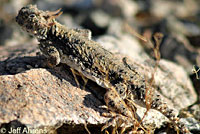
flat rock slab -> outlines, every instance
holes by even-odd
[[[107,111],[99,106],[104,105],[103,96],[106,90],[89,81],[85,89],[81,86],[79,89],[68,66],[62,64],[53,69],[48,69],[45,65],[45,58],[39,54],[35,56],[38,51],[36,47],[36,42],[32,42],[31,47],[27,47],[26,45],[22,45],[15,48],[1,56],[0,69],[1,73],[0,80],[0,124],[1,128],[6,128],[6,131],[10,130],[10,127],[17,128],[17,127],[30,128],[33,130],[41,130],[37,133],[52,133],[56,132],[61,133],[87,133],[84,124],[86,124],[91,133],[100,133],[101,127],[109,120],[101,115],[102,112],[106,112]],[[163,96],[167,101],[170,106],[179,110],[190,105],[195,102],[197,98],[192,85],[187,75],[181,67],[170,62],[166,61],[161,61],[161,66],[158,70],[159,74],[156,78],[156,88]],[[115,47],[116,51],[127,50],[127,52],[122,52],[130,57],[133,56],[129,62],[138,66],[138,70],[145,75],[149,76],[153,67],[151,64],[146,64],[145,60],[148,56],[143,57],[145,54],[132,37],[125,35],[120,39],[122,40],[107,36],[106,38],[111,38],[102,45],[112,48]],[[152,126],[153,129],[162,127],[168,120],[161,114],[154,110],[151,110],[143,122],[148,126]],[[138,112],[142,118],[142,114],[146,110],[139,107]],[[177,72],[181,73],[181,80],[178,79]],[[82,86],[83,84],[82,78],[78,78]],[[5,48],[0,50],[4,52],[10,48]],[[172,70],[173,74],[165,70]],[[186,102],[185,104],[182,100]]]
[[[8,123],[14,120],[17,120],[22,123],[33,128],[44,126],[56,126],[65,122],[68,124],[75,124],[77,125],[86,123],[91,124],[101,124],[105,123],[105,119],[100,116],[100,112],[98,108],[102,103],[98,100],[89,92],[76,87],[71,84],[66,79],[57,77],[47,70],[45,69],[31,69],[31,70],[21,73],[14,75],[8,75],[0,77],[0,95],[1,93],[0,102],[1,109],[0,114],[0,123]]]

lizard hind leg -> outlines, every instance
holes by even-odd
[[[123,134],[125,132],[129,125],[129,122],[127,121],[127,117],[124,116],[120,114],[113,112],[109,112],[111,113],[103,113],[102,115],[106,117],[113,117],[108,121],[107,121],[105,125],[102,127],[101,131],[103,131],[109,127],[111,126],[113,127],[112,132],[112,134],[120,133],[118,131],[119,126],[120,128],[121,126],[120,134]]]
[[[78,80],[76,76],[76,75],[80,75],[78,74],[80,73],[76,72],[77,71],[72,68],[70,68],[70,69],[72,73],[76,83],[79,89],[80,87],[80,85]]]
[[[114,87],[112,87],[108,90],[107,91],[105,95],[104,94],[104,99],[107,106],[107,109],[111,112],[109,113],[103,113],[103,116],[107,116],[114,117],[106,123],[107,124],[102,127],[102,131],[107,128],[111,126],[114,126],[116,130],[119,126],[121,129],[120,133],[124,133],[128,127],[131,127],[135,122],[134,114],[133,114],[131,110],[126,104],[122,98],[120,97],[118,93]],[[116,131],[115,129],[114,131]]]
[[[84,82],[83,89],[85,90],[86,85],[88,81],[88,78],[87,78],[83,75],[80,73],[81,76]]]
[[[88,81],[88,80],[85,76],[80,73],[72,68],[70,68],[71,71],[74,77],[76,83],[78,87],[79,88],[80,88],[80,84],[76,76],[77,75],[81,76],[82,80],[83,78],[84,84],[83,88],[84,90],[86,85]]]

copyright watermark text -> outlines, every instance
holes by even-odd
[[[34,134],[39,134],[37,133],[46,134],[47,132],[48,131],[44,128],[45,129],[35,128],[21,127],[11,128],[13,127],[7,128],[2,127],[1,129],[0,127],[0,134],[6,134],[4,133],[13,134],[25,134],[29,133]]]

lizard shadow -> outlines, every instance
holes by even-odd
[[[78,81],[80,85],[80,87],[78,86],[72,73],[69,66],[65,64],[60,63],[60,64],[56,66],[56,67],[52,69],[48,69],[48,70],[51,74],[55,76],[62,81],[62,80],[66,80],[68,82],[73,86],[82,90],[89,92],[89,94],[85,95],[83,99],[84,99],[83,102],[82,102],[85,107],[91,108],[100,113],[104,112],[106,111],[102,108],[99,107],[105,104],[104,99],[104,95],[106,91],[107,90],[99,86],[94,82],[90,80],[89,79],[85,87],[84,86],[84,82],[80,76],[76,76]]]
[[[105,92],[106,94],[106,89],[103,88],[99,86],[94,82],[89,80],[88,85],[86,85],[86,91],[87,89],[90,93],[91,91],[91,94],[86,95],[84,98],[83,104],[87,107],[89,108],[93,108],[94,110],[99,112],[100,114],[104,112],[107,112],[107,110],[100,107],[101,106],[105,105],[104,98]]]
[[[29,70],[33,68],[44,68],[44,63],[43,65],[45,58],[46,57],[40,56],[32,56],[16,57],[12,57],[12,56],[2,61],[0,61],[0,75],[13,75],[24,72],[25,71]]]
[[[63,79],[70,83],[73,86],[82,90],[84,90],[91,93],[84,96],[84,98],[83,102],[82,102],[85,107],[91,108],[100,113],[100,114],[107,111],[99,106],[105,105],[104,99],[104,95],[106,91],[107,90],[99,86],[94,82],[90,80],[89,79],[85,87],[83,86],[84,84],[84,82],[80,76],[76,76],[78,81],[80,85],[80,87],[79,88],[72,73],[69,66],[66,65],[61,63],[56,68],[52,69],[48,69],[48,70],[51,74],[55,76],[61,80]]]

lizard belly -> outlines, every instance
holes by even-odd
[[[109,88],[109,82],[105,80],[102,78],[98,77],[92,74],[95,74],[89,69],[87,69],[81,66],[84,66],[80,63],[76,63],[76,60],[69,57],[70,56],[64,55],[66,56],[62,56],[61,59],[61,63],[66,64],[80,73],[87,78],[95,82],[100,86],[104,88]]]

